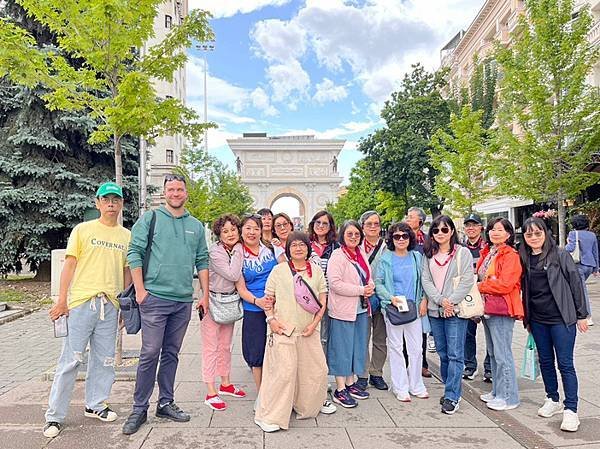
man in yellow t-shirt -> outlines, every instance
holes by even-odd
[[[67,412],[78,369],[83,360],[83,355],[89,342],[90,346],[85,393],[85,416],[108,422],[117,420],[117,415],[106,403],[115,377],[114,361],[118,314],[118,302],[115,296],[132,282],[126,258],[131,233],[117,222],[123,206],[122,188],[113,182],[101,184],[96,193],[96,207],[100,212],[100,219],[78,224],[73,230],[68,241],[64,266],[61,273],[58,301],[49,312],[52,321],[67,315],[68,332],[56,370],[45,417],[44,435],[49,438],[57,436],[61,431]]]

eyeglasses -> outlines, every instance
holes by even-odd
[[[329,228],[330,226],[329,222],[317,221],[315,221],[314,225],[317,227]]]
[[[290,248],[303,248],[301,249],[307,248],[307,246],[304,242],[298,241],[296,241],[290,244]]]
[[[464,225],[465,228],[478,228],[482,226],[482,225],[473,222],[469,222]]]
[[[120,204],[123,200],[122,198],[118,197],[100,197],[100,202],[104,204]]]
[[[180,181],[184,182],[185,185],[186,181],[185,177],[181,175],[171,174],[166,174],[164,178],[164,183],[166,183],[172,181]]]
[[[275,224],[274,227],[277,229],[283,229],[287,227],[287,226],[291,226],[288,222],[286,222],[284,223]]]
[[[545,232],[541,231],[534,231],[532,232],[527,232],[523,234],[525,238],[529,238],[534,237],[538,238],[543,236]]]
[[[441,227],[443,228],[433,228],[432,230],[432,234],[436,235],[440,232],[444,233],[442,234],[447,234],[450,232],[450,228],[446,227]]]
[[[393,234],[392,236],[393,240],[397,241],[404,240],[409,240],[409,235],[405,233],[399,233],[397,234]]]
[[[374,223],[370,222],[372,223],[364,223],[364,225],[362,226],[369,228],[375,228],[380,227],[380,222]]]
[[[344,234],[345,237],[350,238],[360,238],[360,235],[362,235],[358,232],[354,233],[350,232],[348,232]]]

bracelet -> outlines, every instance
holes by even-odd
[[[256,302],[257,298],[253,296],[253,304],[256,305]]]
[[[268,323],[274,319],[276,319],[275,315],[271,315],[273,316],[267,316],[265,320],[266,322],[267,323]]]

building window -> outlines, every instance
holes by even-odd
[[[168,15],[165,15],[165,28],[170,29],[172,26],[172,16]]]
[[[169,164],[173,164],[174,162],[174,151],[170,149],[167,149],[166,152],[166,163]]]

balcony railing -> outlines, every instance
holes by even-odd
[[[590,43],[598,45],[600,42],[600,20],[598,20],[592,27],[589,32],[588,34],[588,38],[590,42]]]

